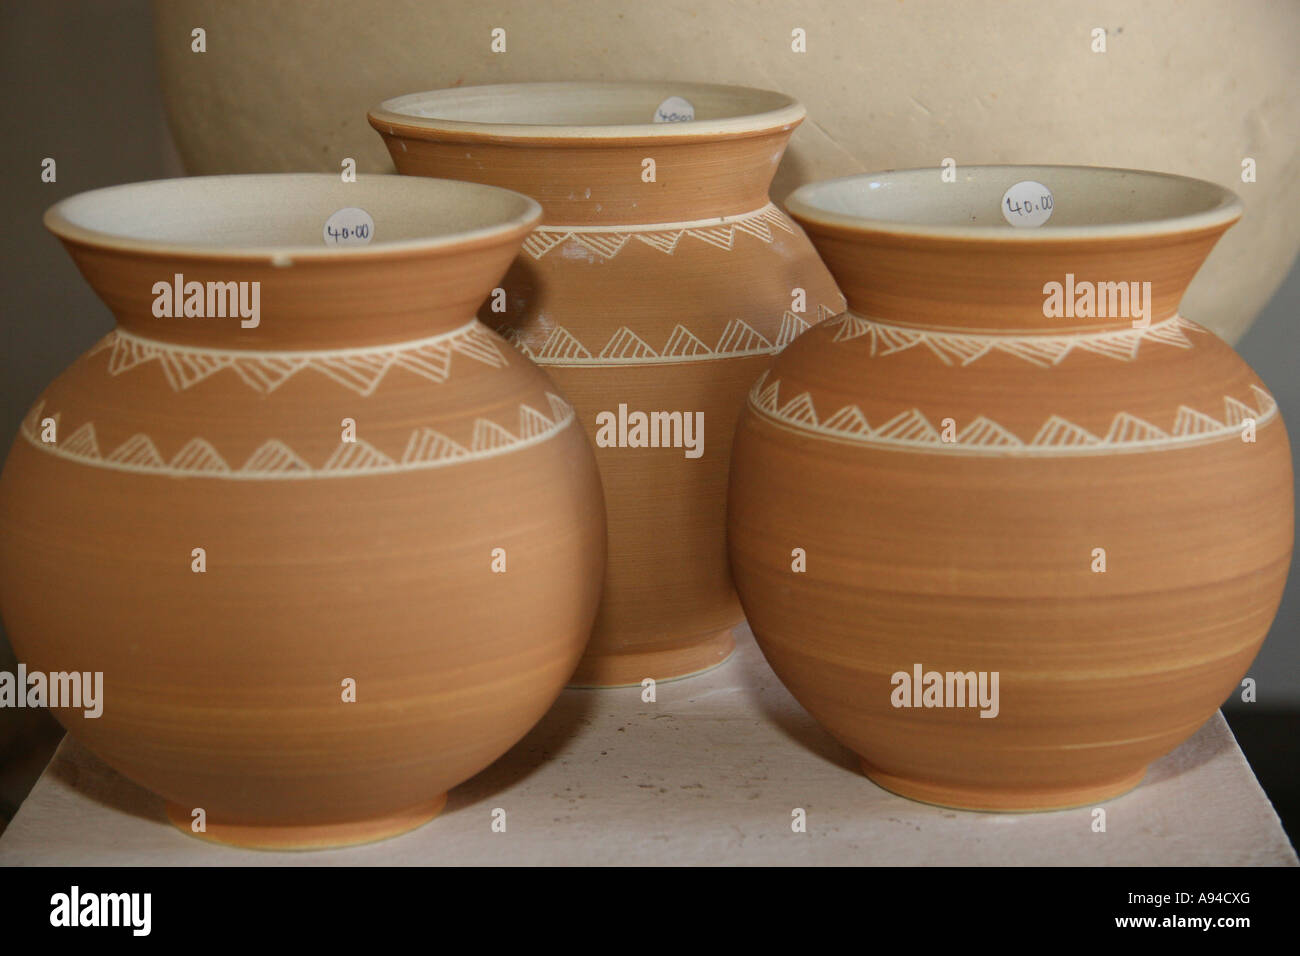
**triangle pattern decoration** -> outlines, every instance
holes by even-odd
[[[724,329],[715,350],[715,354],[763,354],[775,351],[775,345],[741,319],[731,319]]]
[[[959,432],[958,441],[978,446],[991,447],[1014,447],[1021,444],[1016,436],[992,420],[979,416]]]
[[[1186,332],[1208,333],[1206,329],[1178,315],[1146,327],[1064,334],[1036,333],[969,333],[895,325],[845,312],[834,320],[833,342],[844,342],[866,337],[870,344],[869,354],[873,357],[883,357],[919,348],[926,350],[943,363],[952,366],[964,366],[995,352],[1012,356],[1044,368],[1055,366],[1072,353],[1088,353],[1128,362],[1136,361],[1140,348],[1144,343],[1153,342],[1184,349],[1194,347]]]
[[[329,472],[339,472],[381,469],[393,465],[393,460],[364,440],[359,439],[351,442],[341,443],[324,464],[323,470]]]
[[[517,440],[514,435],[497,423],[482,419],[477,419],[474,424],[473,434],[471,442],[471,453],[476,452],[496,450],[508,447]]]
[[[673,254],[684,233],[685,232],[646,232],[637,234],[636,238],[640,241],[662,253],[669,255]]]
[[[422,427],[412,433],[402,457],[402,462],[407,464],[423,462],[432,462],[466,457],[470,454],[467,449],[430,428]]]
[[[600,358],[646,358],[656,354],[650,346],[625,326],[619,329],[600,352]]]
[[[504,368],[509,362],[497,336],[476,320],[456,330],[426,339],[381,346],[349,349],[284,352],[209,349],[147,339],[117,328],[86,353],[86,359],[108,350],[108,374],[115,377],[156,362],[172,390],[184,391],[223,371],[231,370],[254,391],[269,394],[303,371],[313,371],[362,396],[371,395],[393,369],[400,369],[437,384],[450,379],[453,353],[492,368]]]
[[[1030,446],[1044,448],[1053,447],[1074,448],[1094,446],[1100,444],[1100,439],[1087,430],[1056,415],[1052,415],[1039,430],[1030,442]]]
[[[855,406],[846,406],[835,413],[825,421],[824,426],[834,431],[857,435],[872,435],[872,429],[863,413]]]
[[[567,330],[561,327],[555,327],[551,332],[542,348],[535,357],[540,363],[549,360],[578,359],[591,359],[591,353]]]
[[[492,421],[478,417],[473,421],[471,442],[468,448],[427,426],[418,427],[408,436],[401,457],[396,459],[364,440],[340,443],[319,467],[313,467],[287,443],[276,438],[265,441],[236,469],[207,439],[191,438],[168,461],[147,435],[137,432],[105,456],[100,450],[93,422],[85,422],[63,441],[48,443],[40,440],[45,400],[39,401],[24,419],[19,433],[36,448],[61,460],[137,474],[184,478],[204,477],[231,480],[262,480],[347,477],[406,472],[474,461],[524,449],[548,440],[575,422],[573,408],[561,396],[546,392],[550,415],[524,403],[518,409],[518,433]]]
[[[845,405],[822,419],[809,392],[803,391],[783,400],[779,380],[769,380],[771,372],[764,372],[750,391],[749,407],[762,417],[795,431],[847,443],[895,449],[958,454],[1055,456],[1117,452],[1159,451],[1212,441],[1241,440],[1243,421],[1251,419],[1260,427],[1277,416],[1277,404],[1271,395],[1258,385],[1250,385],[1255,407],[1229,395],[1224,400],[1223,419],[1185,406],[1178,406],[1172,428],[1167,430],[1128,412],[1116,413],[1104,435],[1097,435],[1057,414],[1049,417],[1028,441],[986,416],[979,415],[958,431],[954,441],[945,441],[939,429],[918,408],[905,409],[874,428],[858,405]]]
[[[812,325],[801,316],[790,310],[786,310],[783,315],[781,325],[775,342],[777,350],[782,349],[804,331]]]
[[[81,426],[70,436],[65,440],[64,447],[72,454],[94,457],[100,457],[94,427],[89,421]]]
[[[535,229],[524,241],[522,245],[524,251],[535,259],[539,259],[552,249],[570,239],[570,233],[553,231],[549,232],[543,232]]]
[[[601,233],[576,233],[568,237],[570,242],[575,242],[589,252],[603,259],[612,259],[622,250],[629,240],[629,235],[625,234]]]
[[[602,259],[613,259],[634,240],[667,255],[673,255],[686,248],[681,239],[690,238],[729,252],[734,247],[736,235],[742,233],[767,244],[774,241],[776,230],[793,235],[795,227],[785,214],[774,205],[768,204],[761,208],[741,215],[710,220],[676,223],[658,223],[596,227],[542,225],[536,228],[523,243],[523,251],[534,259],[541,259],[557,247],[569,242],[575,242],[587,252]]]
[[[713,352],[705,343],[682,325],[678,324],[674,328],[664,349],[663,355],[677,357],[712,356]]]
[[[176,468],[203,473],[213,473],[224,474],[230,471],[229,466],[209,443],[199,438],[193,438],[175,456],[172,463]]]
[[[260,477],[296,477],[312,472],[310,466],[281,441],[271,440],[261,445],[249,458],[241,470],[245,474]]]
[[[164,466],[162,458],[151,440],[144,434],[134,435],[108,455],[107,461],[120,464],[129,468],[153,469]]]
[[[552,419],[528,405],[522,403],[519,410],[520,419],[519,438],[530,439],[544,436],[554,424]]]
[[[815,321],[787,309],[780,318],[775,343],[739,317],[730,319],[713,347],[681,323],[675,325],[662,349],[657,350],[640,334],[626,326],[618,327],[595,353],[567,328],[556,326],[549,329],[540,347],[529,346],[527,334],[514,327],[503,327],[499,334],[531,360],[540,365],[572,366],[576,365],[665,364],[773,354],[779,351],[806,329],[835,315],[835,310],[820,303]]]
[[[538,362],[537,355],[528,345],[523,335],[518,328],[506,326],[498,329],[498,334],[519,351],[523,355],[534,362]]]

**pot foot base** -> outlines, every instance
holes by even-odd
[[[215,823],[209,820],[203,833],[192,830],[192,809],[166,802],[167,818],[176,828],[189,835],[210,842],[244,848],[270,850],[312,850],[342,847],[373,842],[397,836],[419,827],[436,817],[444,808],[447,797],[444,793],[432,800],[379,817],[338,823],[311,825],[272,825]]]
[[[732,629],[729,627],[687,646],[664,651],[642,652],[583,657],[568,684],[569,688],[603,688],[637,686],[647,677],[662,682],[692,677],[710,670],[726,661],[736,647]]]
[[[924,803],[955,809],[994,812],[1032,812],[1058,810],[1094,805],[1128,792],[1140,784],[1146,773],[1145,766],[1135,773],[1109,781],[1083,787],[1043,788],[1018,790],[958,787],[896,776],[883,772],[862,759],[861,768],[871,781],[894,794]]]

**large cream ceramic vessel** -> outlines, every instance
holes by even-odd
[[[836,0],[793,7],[782,0],[600,0],[503,0],[484,6],[445,1],[360,0],[328,5],[250,0],[157,0],[154,9],[165,99],[181,155],[193,173],[315,169],[333,171],[350,155],[366,170],[389,169],[388,158],[363,121],[365,110],[395,90],[543,80],[656,80],[664,77],[761,86],[791,94],[807,106],[811,120],[797,132],[772,190],[777,202],[800,183],[875,169],[957,164],[1051,162],[1162,169],[1210,180],[1241,193],[1246,213],[1189,289],[1186,309],[1230,342],[1241,336],[1287,272],[1300,245],[1300,91],[1295,50],[1300,49],[1300,4],[1283,0],[1102,0],[1087,4],[1061,0]],[[190,52],[194,27],[207,29],[207,53]],[[1256,162],[1255,182],[1241,180],[1246,159]],[[493,52],[493,30],[504,30],[504,52]],[[1105,52],[1096,52],[1095,30],[1105,30]]]

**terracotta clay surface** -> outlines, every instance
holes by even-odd
[[[804,329],[842,308],[842,297],[802,232],[768,200],[767,188],[803,107],[781,94],[735,87],[663,84],[532,84],[437,91],[389,100],[369,114],[402,173],[467,179],[518,189],[541,201],[545,214],[502,284],[503,295],[479,314],[549,372],[568,397],[596,447],[609,513],[609,556],[604,595],[590,645],[573,679],[581,685],[622,685],[687,676],[719,663],[733,647],[731,629],[742,617],[726,565],[725,497],[731,438],[748,390],[773,354]],[[625,413],[682,415],[681,442],[674,448],[602,443],[601,418]],[[674,95],[688,100],[696,110],[694,122],[654,123],[657,108]],[[702,419],[702,452],[688,455],[684,425]]]
[[[388,169],[388,158],[360,120],[368,106],[399,90],[545,80],[602,81],[678,79],[753,85],[787,92],[807,105],[811,119],[797,131],[772,189],[778,202],[799,184],[870,170],[955,163],[1077,163],[1161,169],[1207,179],[1240,192],[1247,211],[1188,290],[1185,310],[1231,342],[1240,338],[1287,273],[1300,247],[1300,88],[1295,51],[1300,47],[1300,5],[1274,0],[1091,0],[829,0],[793,7],[785,0],[600,0],[497,0],[485,8],[448,0],[354,0],[322,14],[311,4],[257,0],[155,0],[156,37],[165,103],[181,156],[190,172],[337,171],[343,157],[353,156],[364,171]],[[195,25],[207,30],[207,52],[191,52]],[[1255,161],[1255,182],[1241,180],[1246,159]],[[495,29],[503,30],[504,51],[492,49]],[[1105,51],[1098,51],[1095,30],[1105,30]]]
[[[730,557],[742,602],[764,653],[790,691],[888,789],[923,801],[972,809],[1031,810],[1093,803],[1135,786],[1149,763],[1187,738],[1235,688],[1267,633],[1283,589],[1292,549],[1292,477],[1286,432],[1266,387],[1227,345],[1176,311],[1183,290],[1218,237],[1241,213],[1234,196],[1208,183],[1133,171],[1062,167],[968,167],[950,184],[926,169],[864,176],[804,187],[789,202],[848,297],[848,312],[807,332],[784,351],[754,388],[737,432],[729,500]],[[1149,326],[1125,317],[1045,317],[1046,286],[1068,275],[1077,283],[1151,282]],[[1026,179],[1045,184],[1056,198],[1053,216],[1039,228],[1013,229],[998,211],[1005,189]],[[999,675],[998,707],[965,706],[955,690],[980,673]],[[918,687],[900,699],[918,666],[945,679],[933,707]]]
[[[595,612],[604,562],[605,533],[598,472],[570,407],[546,376],[472,316],[541,213],[527,197],[471,184],[363,176],[355,184],[313,174],[163,181],[95,191],[59,203],[45,218],[119,322],[116,328],[47,388],[24,423],[0,478],[0,609],[18,657],[29,670],[103,672],[102,717],[67,708],[53,711],[68,730],[114,768],[165,798],[175,823],[189,831],[201,807],[208,839],[245,845],[305,848],[375,839],[408,829],[436,814],[448,790],[488,765],[539,720],[576,666]],[[153,289],[180,273],[185,281],[260,282],[260,321],[245,329],[240,317],[157,317]],[[369,245],[325,246],[325,220],[344,206],[366,209],[376,227]]]

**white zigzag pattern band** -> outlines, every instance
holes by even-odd
[[[471,442],[465,446],[426,426],[413,430],[400,459],[394,459],[363,440],[340,444],[323,465],[315,469],[282,441],[273,438],[260,445],[239,468],[232,468],[210,443],[197,437],[190,440],[168,461],[164,460],[151,439],[141,432],[132,436],[107,455],[101,454],[93,423],[85,422],[65,440],[51,444],[40,439],[44,400],[37,404],[24,421],[20,432],[32,445],[53,456],[91,466],[138,474],[234,480],[284,480],[346,477],[407,472],[467,463],[511,453],[551,439],[574,421],[574,411],[560,396],[547,392],[552,419],[526,404],[520,404],[518,435],[496,423],[483,418],[475,419]],[[57,427],[59,414],[52,415]]]
[[[188,389],[223,370],[232,370],[250,387],[261,393],[270,393],[301,372],[309,370],[325,376],[363,396],[371,395],[391,370],[399,368],[438,384],[449,380],[452,354],[459,354],[496,369],[509,364],[496,335],[475,319],[456,330],[428,338],[381,346],[332,350],[279,351],[225,350],[180,345],[142,337],[117,328],[88,351],[86,358],[109,349],[108,372],[114,377],[152,362],[158,362],[170,386],[177,391]]]
[[[736,216],[686,222],[604,226],[538,226],[523,243],[523,252],[538,260],[554,249],[573,240],[589,253],[602,259],[613,259],[633,239],[668,255],[673,255],[683,237],[689,237],[727,251],[733,248],[736,235],[742,233],[770,244],[773,240],[773,227],[793,235],[795,227],[780,209],[769,203],[762,208]]]
[[[916,348],[924,348],[947,365],[966,365],[997,351],[1043,367],[1059,364],[1069,353],[1084,352],[1130,362],[1136,361],[1140,345],[1149,341],[1189,349],[1194,343],[1184,334],[1187,330],[1209,335],[1208,330],[1178,315],[1143,328],[1129,328],[1096,332],[1013,334],[952,332],[895,325],[846,312],[827,324],[837,328],[832,341],[841,342],[868,337],[871,357],[892,355]]]
[[[1105,435],[1100,437],[1058,415],[1051,415],[1028,442],[985,416],[978,416],[958,432],[954,442],[943,442],[940,432],[916,407],[905,411],[874,428],[857,405],[846,405],[824,419],[818,416],[810,394],[806,391],[782,403],[779,396],[780,380],[767,383],[768,373],[763,373],[751,391],[748,405],[761,415],[792,430],[835,441],[900,450],[992,456],[1044,456],[1091,455],[1118,452],[1160,451],[1207,442],[1240,438],[1242,422],[1251,418],[1260,426],[1275,417],[1278,405],[1269,393],[1255,385],[1250,386],[1258,402],[1258,410],[1232,397],[1224,397],[1225,417],[1223,421],[1185,406],[1179,406],[1172,430],[1168,432],[1136,416],[1123,412],[1115,415]]]
[[[680,323],[675,326],[661,350],[656,350],[641,337],[625,326],[616,330],[595,355],[564,327],[553,327],[540,348],[534,349],[524,341],[524,336],[516,329],[503,329],[500,333],[535,364],[558,366],[592,365],[597,366],[620,365],[668,364],[772,354],[781,350],[801,333],[815,323],[792,311],[785,310],[775,341],[770,340],[741,319],[730,319],[715,345],[711,347]],[[835,314],[828,306],[819,305],[817,323]]]

